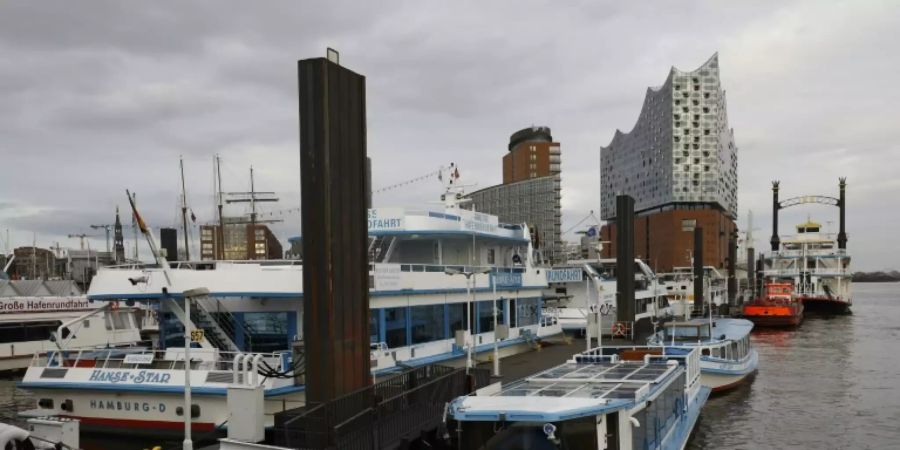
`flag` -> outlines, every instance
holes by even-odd
[[[143,234],[148,234],[149,231],[145,223],[142,218],[139,214],[134,203],[134,199],[131,194],[127,189],[126,193],[129,199],[129,202],[132,209],[134,218],[139,228]]]
[[[597,232],[596,228],[594,225],[587,230],[586,234],[588,237],[592,237],[596,236]]]
[[[196,223],[196,219],[197,219],[195,214],[192,209],[191,212],[191,219],[193,223]]]
[[[454,172],[453,176],[456,180],[457,179],[460,177],[458,169],[458,167],[454,169]]]

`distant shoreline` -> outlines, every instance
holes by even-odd
[[[894,270],[887,272],[883,271],[869,272],[857,272],[853,274],[852,281],[855,282],[900,282],[900,272]]]

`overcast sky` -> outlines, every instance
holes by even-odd
[[[771,233],[770,180],[782,179],[782,198],[805,194],[837,195],[838,176],[848,176],[848,241],[856,269],[899,268],[900,178],[900,80],[900,6],[891,1],[614,2],[239,2],[1,1],[0,6],[0,230],[9,229],[13,246],[30,245],[35,232],[39,245],[78,246],[69,233],[103,233],[88,226],[113,222],[115,206],[127,207],[125,188],[135,191],[148,222],[155,226],[173,226],[178,219],[178,157],[184,155],[189,202],[201,222],[213,220],[212,156],[221,154],[225,190],[247,190],[249,165],[256,167],[258,189],[278,191],[282,200],[275,209],[297,208],[299,201],[299,169],[296,60],[323,55],[327,46],[340,50],[342,64],[368,77],[368,151],[373,160],[373,184],[375,189],[431,172],[452,161],[458,163],[465,182],[484,187],[501,182],[501,161],[511,132],[532,124],[550,126],[562,147],[564,231],[599,207],[599,148],[608,144],[616,128],[629,131],[638,117],[646,87],[663,83],[671,66],[691,71],[718,51],[729,116],[739,150],[739,227],[746,230],[747,211],[752,210],[757,247],[762,247]],[[434,179],[375,195],[375,206],[423,206],[440,194],[440,184]],[[782,231],[809,215],[837,229],[837,208],[807,205],[783,211]],[[275,228],[281,239],[299,234],[299,214],[289,214]],[[93,238],[91,248],[106,247],[103,237]]]

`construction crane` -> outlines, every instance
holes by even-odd
[[[113,224],[104,224],[102,225],[90,225],[90,228],[95,229],[104,229],[106,237],[106,252],[110,252],[110,233],[114,226]]]
[[[85,233],[81,233],[79,234],[68,234],[69,239],[70,238],[79,238],[80,240],[80,249],[83,250],[85,249],[85,238],[90,237],[94,237],[93,235],[83,234]]]

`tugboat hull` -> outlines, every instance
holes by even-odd
[[[834,297],[818,296],[798,296],[803,303],[803,304],[806,311],[823,313],[826,314],[852,314],[850,307],[851,303],[842,299]]]
[[[803,319],[804,308],[802,303],[796,303],[795,305],[785,306],[763,305],[748,305],[743,308],[743,317],[748,320],[752,321],[756,327],[794,327],[799,326]]]

